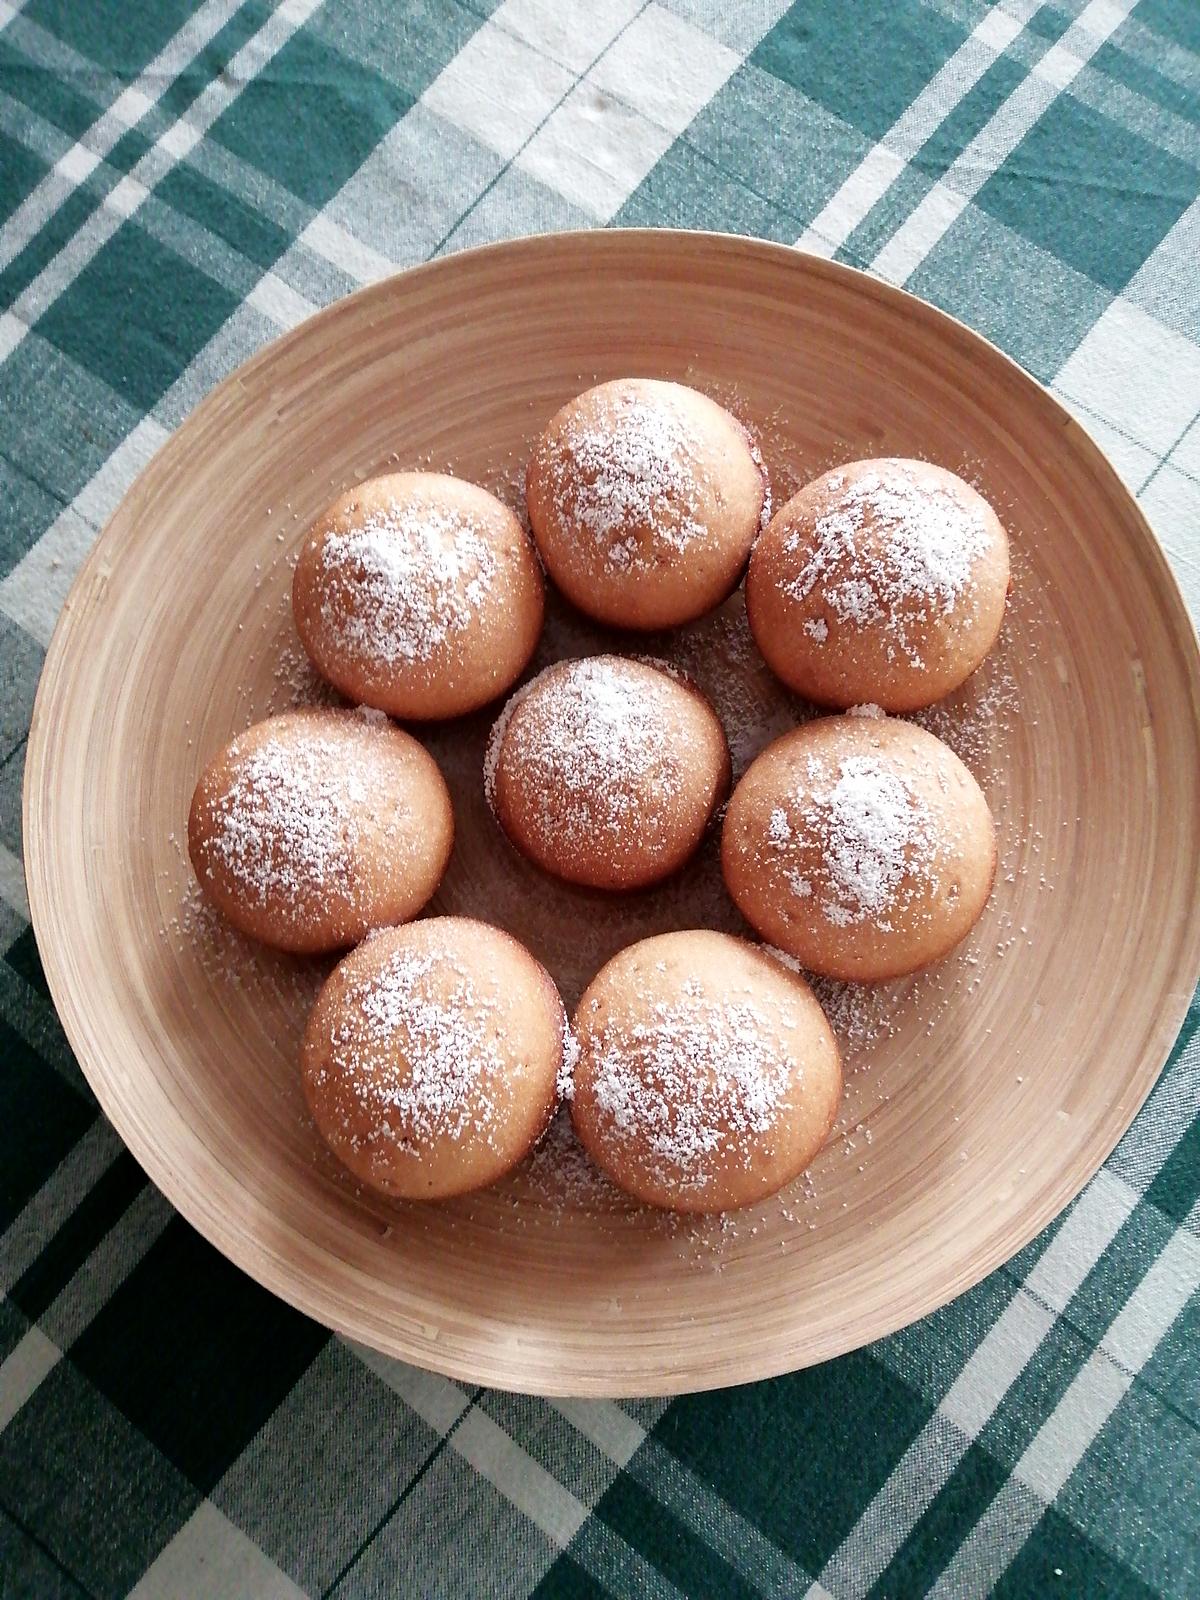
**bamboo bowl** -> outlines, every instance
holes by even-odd
[[[146,1171],[190,1222],[248,1273],[304,1311],[361,1342],[468,1381],[571,1396],[664,1393],[757,1379],[847,1352],[934,1309],[1013,1255],[1077,1193],[1129,1124],[1164,1062],[1200,967],[1196,640],[1163,556],[1133,501],[1091,440],[1048,394],[988,343],[927,305],[849,269],[754,240],[667,232],[611,232],[530,239],[452,257],[376,285],[328,309],[260,353],[213,392],[145,470],[113,517],[75,584],[47,656],[30,733],[24,806],[29,898],[48,980],[69,1038],[104,1109]],[[198,911],[181,842],[192,785],[207,756],[249,722],[310,692],[288,614],[290,560],[309,521],[338,491],[381,469],[423,464],[455,471],[517,499],[528,443],[557,406],[592,381],[628,373],[679,378],[723,398],[757,430],[778,496],[835,462],[871,455],[921,455],[970,476],[999,509],[1014,538],[1017,589],[1000,649],[934,726],[962,744],[999,817],[1003,862],[990,907],[967,947],[926,975],[870,995],[827,994],[848,1041],[848,1088],[839,1130],[802,1186],[727,1223],[667,1224],[593,1181],[563,1140],[496,1190],[438,1207],[392,1205],[359,1192],[322,1150],[303,1109],[294,1056],[306,1010],[325,969],[245,944]],[[551,885],[509,851],[483,805],[479,766],[489,715],[423,734],[449,775],[459,821],[454,863],[432,909],[482,915],[523,936],[559,979],[569,1005],[608,953],[649,931],[704,923],[738,930],[711,848],[659,894],[611,901]],[[750,648],[738,600],[675,638],[638,642],[697,671],[727,720],[738,767],[799,715]],[[554,604],[540,659],[614,647],[613,639]]]

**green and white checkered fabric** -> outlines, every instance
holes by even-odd
[[[839,256],[930,298],[997,340],[1074,408],[1139,496],[1195,606],[1200,600],[1200,13],[1197,0],[797,0],[282,0],[0,0],[0,1326],[0,1596],[279,1597],[812,1597],[1200,1595],[1200,1045],[1196,1006],[1156,1092],[1117,1152],[1067,1214],[1000,1273],[924,1323],[826,1367],[740,1390],[666,1402],[559,1404],[464,1388],[350,1347],[257,1289],[172,1215],[97,1112],[51,1008],[25,912],[19,814],[24,741],[43,650],[78,562],[137,471],[213,383],[279,331],[364,281],[465,245],[544,229],[628,222],[745,231]]]

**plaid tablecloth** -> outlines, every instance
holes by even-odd
[[[461,246],[537,230],[624,223],[727,229],[798,242],[903,283],[989,334],[1074,407],[1139,496],[1194,602],[1200,602],[1200,6],[1195,0],[979,1],[972,0],[457,0],[0,0],[0,1040],[0,1595],[499,1597],[1200,1595],[1199,1057],[1194,1012],[1156,1092],[1119,1149],[1074,1207],[1009,1266],[927,1322],[825,1367],[740,1390],[667,1402],[557,1404],[461,1387],[350,1347],[257,1289],[170,1212],[100,1117],[56,1023],[25,914],[19,813],[23,750],[34,684],[55,617],[82,555],[138,469],[216,380],[282,329],[364,281]]]

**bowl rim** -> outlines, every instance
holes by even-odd
[[[582,229],[530,235],[484,244],[399,270],[330,303],[264,345],[210,389],[143,466],[101,528],[68,591],[47,647],[30,718],[22,792],[23,855],[30,919],[54,1009],[71,1049],[103,1112],[142,1169],[178,1213],[229,1261],[292,1307],[345,1337],[362,1340],[361,1329],[339,1320],[328,1303],[309,1293],[306,1277],[254,1235],[221,1235],[168,1162],[126,1113],[104,1075],[91,1071],[87,1038],[69,968],[58,947],[40,931],[48,923],[53,851],[42,833],[36,801],[55,777],[47,759],[50,716],[70,654],[71,638],[90,597],[104,586],[107,565],[122,548],[113,525],[130,495],[180,446],[179,437],[221,404],[228,393],[323,321],[336,319],[348,305],[394,295],[399,283],[478,270],[480,263],[503,257],[617,255],[635,244],[661,246],[681,263],[711,258],[714,271],[740,257],[764,257],[871,297],[956,339],[962,359],[986,355],[1037,394],[1091,474],[1106,484],[1139,530],[1137,549],[1188,688],[1193,726],[1200,727],[1200,637],[1159,539],[1137,501],[1087,429],[1047,387],[990,339],[927,300],[859,268],[783,243],[727,232],[646,227]],[[894,1315],[879,1316],[874,1330],[841,1353],[845,1354],[921,1320],[970,1289],[1027,1245],[1087,1186],[1132,1124],[1161,1075],[1187,1014],[1200,974],[1200,893],[1180,925],[1179,986],[1164,990],[1145,1049],[1159,1064],[1127,1102],[1107,1147],[1090,1152],[1083,1176],[1074,1171],[1046,1188],[1009,1239],[975,1255],[967,1267]],[[797,1370],[798,1362],[781,1340],[739,1374],[663,1370],[616,1388],[602,1378],[590,1384],[583,1373],[569,1388],[547,1387],[515,1366],[493,1382],[515,1392],[548,1396],[609,1397],[666,1396],[759,1381]],[[478,1369],[439,1347],[422,1353],[390,1352],[456,1380],[479,1383]],[[1200,888],[1200,862],[1192,868]]]

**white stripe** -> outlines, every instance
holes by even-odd
[[[570,1548],[571,1557],[597,1580],[598,1585],[605,1594],[616,1596],[636,1596],[638,1600],[696,1600],[695,1594],[687,1595],[599,1517],[590,1517]]]
[[[806,1591],[805,1600],[817,1600],[827,1589],[841,1599],[863,1596],[874,1586],[944,1484],[967,1447],[962,1432],[937,1410],[905,1451],[887,1479],[885,1489],[875,1495],[821,1571],[821,1580]]]
[[[1058,1314],[1062,1312],[1133,1210],[1138,1197],[1125,1181],[1105,1168],[1101,1168],[1026,1277],[1026,1287]]]
[[[1135,1291],[1124,1305],[1100,1342],[1100,1349],[1129,1374],[1137,1374],[1145,1366],[1167,1330],[1200,1286],[1200,1243],[1189,1232],[1177,1231],[1172,1236]]]
[[[906,1450],[887,1479],[821,1572],[821,1581],[835,1593],[858,1600],[873,1587],[958,1465],[968,1448],[1052,1327],[1054,1315],[1020,1289],[974,1352],[934,1414]]]
[[[112,514],[133,478],[146,466],[168,437],[168,431],[149,414],[144,416],[121,442],[80,492],[73,504],[75,511],[94,527],[99,528]]]
[[[965,1364],[938,1407],[939,1413],[958,1428],[966,1442],[977,1437],[1053,1326],[1055,1314],[1019,1288],[999,1318]]]
[[[797,241],[797,247],[820,254],[833,254],[906,168],[907,161],[880,142],[873,147],[820,211]]]
[[[29,0],[0,0],[0,29],[6,27],[26,6]]]
[[[808,1579],[793,1559],[751,1524],[700,1478],[650,1436],[642,1426],[612,1401],[557,1400],[550,1404],[619,1468],[624,1469],[764,1595],[789,1600],[800,1593]]]
[[[299,236],[299,242],[362,284],[373,282],[392,273],[396,265],[387,257],[362,241],[335,221],[325,211],[316,215]]]
[[[62,603],[99,530],[112,514],[132,482],[170,435],[151,413],[141,419],[29,551],[0,583],[0,609],[42,643],[47,644]]]
[[[1137,1197],[1122,1180],[1101,1169],[980,1344],[976,1347],[938,1406],[938,1411],[913,1442],[823,1569],[820,1579],[838,1595],[864,1596],[882,1574],[1037,1350],[1051,1327],[1132,1211]]]
[[[42,1327],[64,1349],[70,1347],[160,1236],[174,1214],[167,1201],[157,1189],[149,1186],[142,1190],[77,1271],[39,1320]]]
[[[485,1413],[473,1408],[450,1438],[450,1445],[560,1548],[566,1546],[588,1518],[587,1508],[531,1457]]]
[[[372,1373],[397,1395],[436,1432],[445,1435],[470,1404],[468,1396],[457,1384],[438,1374],[415,1367],[345,1338],[344,1343]]]
[[[561,1399],[550,1403],[580,1433],[594,1444],[613,1463],[623,1469],[646,1438],[646,1429],[613,1402]]]
[[[91,214],[66,244],[19,295],[13,306],[19,329],[35,322],[78,276],[113,235],[123,219],[133,214],[156,184],[177,164],[162,140],[142,157],[106,199],[103,208]],[[260,72],[318,6],[322,0],[285,0],[236,53],[221,76],[210,81],[191,108],[186,122],[204,133],[235,100],[243,87]]]
[[[1055,1499],[1178,1315],[1200,1287],[1200,1245],[1188,1232],[1176,1231],[1111,1323],[1097,1348],[1077,1374],[1013,1468],[1013,1478],[1035,1494],[1042,1505]],[[992,1519],[982,1518],[948,1564],[932,1593],[946,1598],[990,1594],[1020,1547],[1008,1539],[998,1544],[990,1538]]]
[[[951,187],[944,180],[937,180],[888,242],[877,254],[872,264],[874,270],[890,281],[901,284],[906,281],[947,232],[970,203],[968,196]]]
[[[640,0],[540,0],[505,0],[492,14],[491,21],[575,75],[583,74],[612,39],[616,30],[630,21],[640,8]]]
[[[35,1325],[31,1325],[6,1359],[0,1365],[0,1430],[5,1429],[61,1358],[61,1350]]]
[[[248,302],[285,330],[292,328],[314,313],[319,308],[273,272],[267,270],[255,284],[247,297]]]
[[[494,16],[486,20],[426,88],[421,98],[429,109],[494,152],[504,161],[511,161],[576,81],[575,75],[500,26],[500,19]]]
[[[20,343],[28,330],[20,319],[9,309],[0,312],[0,361],[5,360]]]
[[[1039,3],[1020,5],[1020,16],[998,9],[988,10],[967,38],[946,61],[820,211],[797,242],[798,247],[829,255],[839,248],[901,174],[910,161],[995,61],[1021,32],[1029,18],[1041,8]]]
[[[55,162],[53,170],[72,186],[80,185],[99,164],[101,157],[79,143],[71,147]],[[19,224],[24,210],[48,183],[48,179],[43,179],[26,198],[5,224],[0,227],[0,263],[6,264],[39,228],[35,227],[15,249],[11,247],[11,232],[14,224]]]
[[[57,619],[75,577],[95,538],[96,528],[84,519],[69,505],[0,583],[0,610],[18,624],[44,647],[48,645]]]
[[[990,1574],[994,1571],[1003,1572],[1017,1555],[1045,1513],[1045,1502],[1016,1477],[1009,1477],[986,1508],[974,1528],[969,1546],[961,1547],[928,1594],[944,1600],[989,1600],[993,1587]],[[947,1575],[952,1569],[953,1577],[947,1585]]]
[[[30,912],[27,898],[23,865],[20,859],[0,843],[0,898],[26,921],[30,921]]]
[[[1092,0],[1063,37],[1053,44],[959,154],[944,175],[875,257],[872,269],[891,281],[902,284],[911,276],[976,193],[1018,145],[1039,118],[1128,15],[1137,0]]]
[[[72,1215],[86,1195],[125,1147],[109,1123],[102,1118],[95,1121],[12,1221],[0,1239],[0,1296],[7,1293],[42,1251],[46,1242]]]
[[[790,1600],[813,1588],[806,1573],[791,1557],[657,1441],[650,1437],[629,1466],[629,1475],[698,1536],[701,1541],[716,1552],[760,1594],[775,1600]]]
[[[228,1520],[210,1501],[203,1501],[147,1568],[129,1594],[127,1600],[225,1600],[305,1600],[305,1594],[248,1535]]]
[[[30,242],[74,190],[83,183],[128,127],[137,123],[239,9],[244,0],[205,0],[117,99],[56,162],[53,169],[29,193],[0,227],[0,269],[4,268]]]
[[[1092,1353],[1015,1465],[1012,1476],[1035,1492],[1046,1505],[1058,1494],[1090,1444],[1133,1380],[1113,1364],[1100,1350]]]

